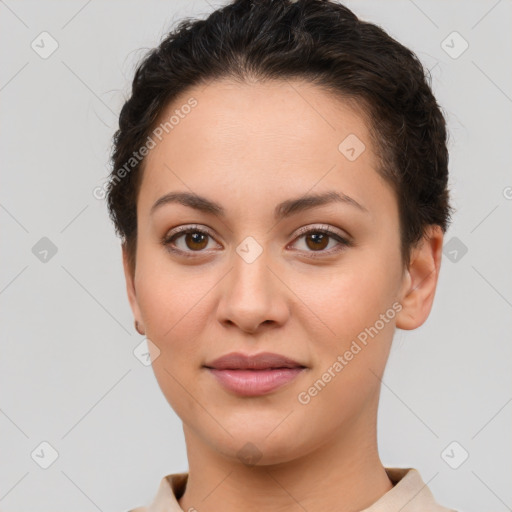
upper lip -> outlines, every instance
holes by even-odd
[[[203,365],[208,368],[221,369],[252,369],[257,370],[277,368],[305,368],[305,366],[285,356],[269,352],[265,352],[251,355],[247,355],[239,352],[232,352]]]

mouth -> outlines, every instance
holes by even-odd
[[[241,353],[234,352],[223,356],[203,365],[207,368],[221,370],[266,370],[283,369],[306,368],[306,366],[292,359],[282,355],[266,352],[252,355],[248,355]]]
[[[230,392],[240,396],[260,396],[274,391],[290,382],[307,369],[305,365],[279,354],[263,353],[250,356],[239,353],[231,353],[204,365],[204,368],[208,370],[224,388]]]

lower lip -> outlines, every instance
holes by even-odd
[[[272,392],[296,378],[305,368],[286,368],[262,370],[223,370],[207,368],[219,381],[225,388],[241,396],[257,396]]]

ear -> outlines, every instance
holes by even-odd
[[[135,275],[135,271],[131,267],[129,261],[128,252],[126,246],[122,243],[122,254],[124,273],[125,277],[127,294],[131,309],[134,316],[134,320],[138,322],[139,326],[143,329],[143,325],[142,318],[140,310],[137,299],[134,280]]]
[[[425,322],[431,311],[440,270],[442,255],[443,233],[441,227],[436,225],[431,225],[418,245],[412,249],[411,262],[404,275],[404,280],[399,299],[402,309],[396,317],[396,326],[401,329],[410,330],[417,328]]]

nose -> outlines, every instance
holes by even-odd
[[[289,302],[286,297],[291,293],[280,277],[278,272],[267,259],[264,252],[254,261],[248,262],[236,254],[233,260],[233,267],[221,284],[219,291],[221,295],[218,306],[217,313],[218,321],[225,326],[235,326],[245,332],[253,334],[267,329],[282,326],[286,321],[289,315]]]

